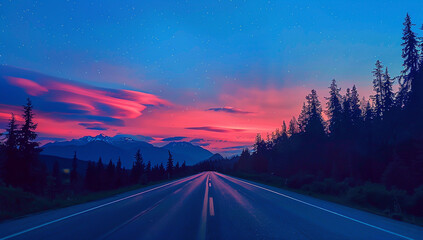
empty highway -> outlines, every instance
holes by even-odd
[[[0,239],[146,239],[297,239],[423,239],[423,228],[343,206],[261,184],[235,178],[215,172],[205,172],[182,179],[141,189],[101,200],[56,210],[49,211],[0,223]]]

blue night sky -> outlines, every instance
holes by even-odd
[[[101,120],[108,111],[88,113],[95,120],[81,125],[82,120],[76,116],[69,117],[68,126],[103,126],[74,132],[64,132],[59,136],[40,130],[42,136],[51,139],[55,137],[71,138],[86,134],[97,134],[94,129],[100,129],[111,135],[119,133],[133,133],[136,125],[149,126],[137,128],[136,134],[151,136],[157,140],[182,136],[187,139],[202,138],[210,143],[211,151],[251,143],[255,133],[269,131],[279,126],[281,122],[297,114],[306,92],[313,88],[325,91],[334,77],[343,88],[356,83],[366,98],[370,92],[371,71],[377,58],[390,69],[392,75],[398,75],[402,67],[401,50],[402,24],[407,11],[416,25],[414,31],[421,36],[423,1],[294,1],[198,1],[9,1],[0,3],[0,62],[3,66],[0,72],[4,87],[12,85],[8,94],[29,94],[40,107],[40,119],[57,110],[50,110],[53,102],[68,103],[69,99],[47,96],[52,90],[46,78],[86,88],[112,92],[128,90],[150,94],[159,99],[153,104],[137,100],[144,108],[139,108],[140,115],[116,115],[123,123],[114,127]],[[42,88],[35,92],[29,92],[27,82],[10,80],[11,73],[38,83]],[[23,101],[1,99],[2,109],[8,109],[22,105]],[[213,108],[226,109],[225,111],[208,111]],[[128,95],[120,94],[119,98],[128,99]],[[214,129],[227,130],[226,135]],[[212,131],[195,131],[200,128]],[[227,142],[219,145],[219,139]],[[322,92],[321,97],[328,93]]]

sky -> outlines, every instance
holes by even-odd
[[[159,146],[171,141],[186,141],[226,155],[237,153],[246,146],[251,146],[257,133],[265,134],[281,126],[282,122],[298,115],[306,94],[315,88],[324,104],[331,80],[335,78],[343,90],[356,84],[361,96],[367,97],[371,94],[372,68],[378,58],[389,69],[392,76],[398,75],[402,68],[401,47],[402,24],[407,11],[413,20],[415,32],[421,36],[423,1],[205,1],[201,0],[189,1],[28,1],[1,1],[0,6],[0,128],[4,130],[12,112],[19,116],[27,96],[34,102],[39,139],[42,143],[67,140],[84,136],[130,134]]]

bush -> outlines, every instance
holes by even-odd
[[[410,204],[407,209],[410,214],[419,216],[423,216],[423,185],[421,185],[421,186],[415,189],[410,201]]]
[[[296,174],[288,179],[287,184],[288,187],[293,188],[300,188],[307,184],[309,184],[313,182],[314,180],[314,176],[309,174]]]
[[[0,220],[18,216],[38,211],[48,209],[49,204],[48,200],[30,193],[22,191],[21,189],[9,187],[0,187]]]
[[[302,190],[316,193],[325,194],[336,195],[340,195],[345,193],[349,187],[347,183],[345,182],[338,182],[332,178],[328,178],[323,181],[315,181],[309,184],[303,185]]]
[[[366,183],[366,184],[352,188],[347,192],[347,197],[350,202],[364,206],[371,206],[383,210],[387,210],[390,212],[396,212],[401,211],[400,206],[404,204],[406,194],[404,191],[396,190],[388,191],[384,185],[372,183]]]

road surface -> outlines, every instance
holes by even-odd
[[[423,228],[321,200],[279,189],[213,172],[204,172],[183,179],[138,190],[102,200],[56,210],[49,211],[15,220],[7,221],[0,224],[0,239],[144,239],[251,239],[418,239],[423,239]]]

